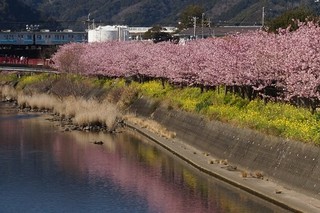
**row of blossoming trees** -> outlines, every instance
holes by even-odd
[[[62,72],[80,73],[86,75],[96,75],[110,77],[119,77],[138,76],[146,78],[159,78],[175,84],[198,86],[202,88],[218,88],[224,86],[226,90],[238,93],[244,97],[251,99],[257,97],[272,98],[276,100],[285,101],[310,107],[313,111],[318,105],[320,98],[320,27],[312,23],[302,24],[297,31],[291,32],[283,30],[277,34],[273,34],[262,31],[258,31],[219,38],[206,39],[189,42],[183,45],[179,45],[168,42],[155,44],[148,42],[135,41],[131,42],[114,42],[79,44],[69,44],[61,47],[57,53],[52,57],[57,69]]]

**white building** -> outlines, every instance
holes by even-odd
[[[94,42],[113,41],[117,40],[120,41],[125,41],[129,40],[129,30],[127,26],[115,25],[112,26],[108,25],[106,26],[98,26],[97,28],[88,30],[88,42]]]
[[[122,25],[113,25],[99,26],[95,28],[93,23],[93,25],[88,29],[88,42],[95,42],[112,41],[119,40],[117,41],[138,40],[142,40],[142,35],[146,32],[153,27],[130,27]],[[163,32],[171,33],[176,31],[177,28],[173,27],[163,27]]]
[[[128,27],[131,40],[142,40],[142,38],[144,34],[145,33],[150,29],[152,29],[152,27]],[[172,33],[176,31],[178,29],[175,27],[162,27],[162,32]]]

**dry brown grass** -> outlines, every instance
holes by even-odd
[[[21,106],[32,107],[30,108],[35,109],[46,110],[44,109],[50,110],[55,109],[53,108],[59,104],[59,100],[56,98],[52,96],[45,94],[39,94],[27,95],[20,93],[17,98],[18,105]]]
[[[222,160],[220,160],[220,164],[224,165],[228,165],[228,160],[226,159]]]
[[[263,172],[259,171],[255,171],[255,177],[259,179],[263,179],[264,177]]]
[[[113,92],[112,98],[109,94],[109,98],[111,98],[114,103],[117,103],[117,107],[122,110],[124,110],[131,104],[133,100],[135,100],[138,95],[138,91],[136,89],[128,87],[125,88],[120,90],[116,90],[115,95],[113,91],[112,94]]]
[[[57,105],[54,109],[54,112],[59,114],[63,116],[69,117],[73,117],[77,114],[75,113],[81,109],[81,107],[79,101],[73,96],[69,96],[62,99],[61,100],[61,104]]]
[[[47,110],[51,110],[56,113],[60,115],[72,118],[74,123],[80,125],[101,124],[105,124],[109,129],[113,128],[117,119],[121,117],[121,116],[116,107],[116,105],[112,104],[105,100],[105,101],[100,102],[94,99],[86,100],[82,98],[76,98],[73,96],[61,99],[51,95],[45,94],[37,94],[35,93],[27,95],[21,92],[19,93],[11,87],[1,87],[1,93],[4,98],[9,96],[17,100],[18,105],[21,107],[29,107],[33,109]]]
[[[95,100],[86,100],[88,101],[81,99],[78,103],[76,109],[74,118],[74,122],[80,125],[83,125],[93,123],[99,123],[104,124],[108,127],[111,128],[114,126],[115,122],[120,116],[120,115],[115,105],[108,102],[107,101],[99,102]]]
[[[18,93],[13,87],[7,85],[3,85],[5,86],[0,87],[1,98],[13,99],[17,99]]]
[[[246,171],[241,171],[241,175],[243,178],[247,178],[248,176],[248,172]]]
[[[105,100],[101,102],[93,99],[86,100],[82,98],[78,98],[71,96],[70,97],[64,98],[59,105],[54,108],[55,112],[61,115],[73,118],[73,123],[80,125],[88,125],[96,123],[105,124],[109,128],[113,127],[117,119],[121,117],[121,116],[114,104],[112,104]]]
[[[147,119],[139,118],[131,114],[127,114],[129,115],[124,116],[124,119],[141,127],[144,128],[148,129],[148,130],[161,136],[170,139],[175,138],[176,134],[177,133],[168,130],[164,127],[158,123],[153,120]]]

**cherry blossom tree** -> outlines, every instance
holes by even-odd
[[[69,44],[62,46],[53,57],[54,65],[59,71],[75,73],[86,75],[96,75],[110,77],[123,77],[134,76],[141,80],[149,78],[155,78],[165,80],[171,83],[187,86],[197,86],[214,88],[218,86],[224,86],[231,91],[239,94],[243,97],[251,99],[257,96],[275,100],[286,101],[296,104],[309,106],[313,110],[319,105],[320,95],[320,27],[316,24],[310,23],[299,23],[299,28],[292,33],[287,29],[279,30],[277,34],[257,31],[218,38],[213,38],[191,41],[181,45],[168,42],[157,43],[142,41],[118,42],[118,41],[82,44]]]

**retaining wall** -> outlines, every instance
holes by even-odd
[[[164,107],[158,106],[160,104],[144,99],[139,99],[131,105],[130,111],[146,118],[151,118],[165,126],[168,130],[176,132],[177,138],[219,159],[227,159],[229,163],[250,171],[262,171],[264,176],[285,186],[311,195],[320,199],[320,155],[320,148],[313,145],[283,139],[267,135],[248,129],[239,128],[216,121],[210,121],[199,116],[189,113],[175,110],[171,110]]]

